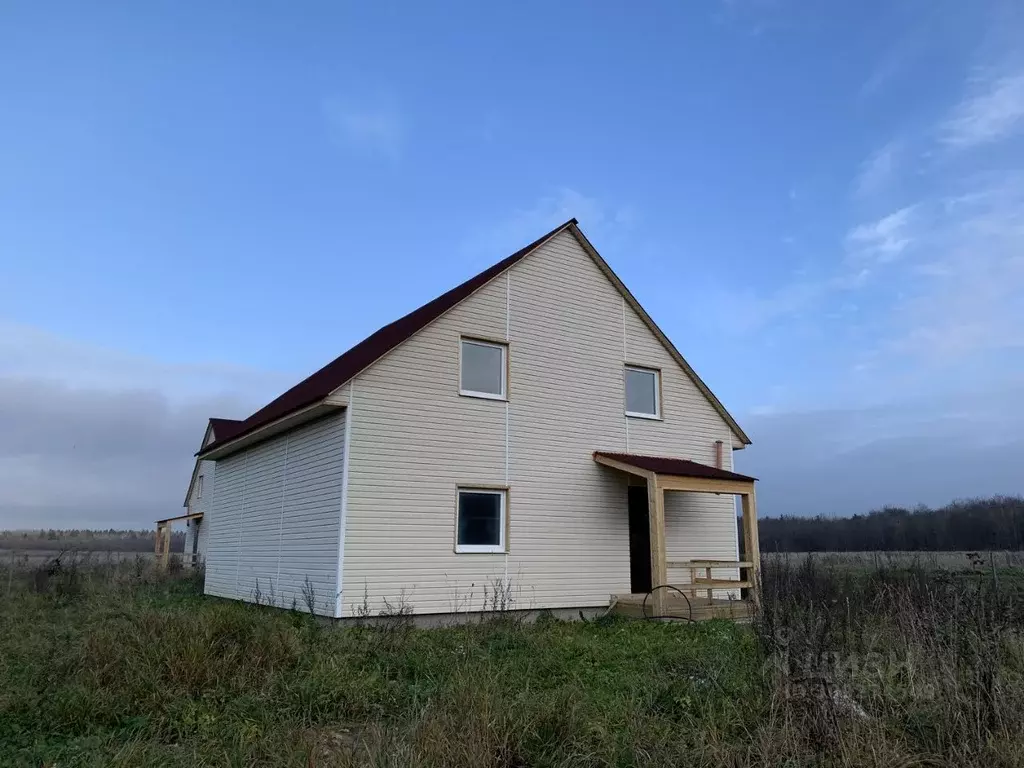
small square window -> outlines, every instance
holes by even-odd
[[[493,399],[506,399],[506,349],[505,345],[474,340],[462,339],[460,358],[460,394],[469,396]]]
[[[196,499],[202,498],[203,488],[203,484],[204,476],[200,474],[197,479],[196,490]]]
[[[660,374],[659,370],[631,367],[627,367],[625,371],[625,380],[626,400],[625,411],[627,416],[660,419]]]
[[[499,553],[505,551],[506,490],[459,489],[458,494],[456,553]]]

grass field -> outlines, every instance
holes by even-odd
[[[106,563],[124,561],[134,561],[137,557],[148,560],[155,558],[155,554],[150,551],[145,552],[119,551],[107,549],[98,549],[94,550],[78,548],[72,550],[52,549],[6,549],[0,548],[0,571],[5,573],[9,570],[22,570],[49,562],[60,556],[69,556],[87,560],[93,563]]]
[[[994,566],[998,569],[1011,568],[1024,568],[1024,551],[973,552],[965,551],[866,551],[862,552],[778,553],[765,553],[764,557],[791,564],[802,564],[809,555],[819,564],[827,567],[868,569],[876,571],[882,569],[898,570],[912,568],[928,571],[971,571]]]
[[[1019,569],[967,565],[958,572],[914,567],[843,568],[812,558],[794,562],[769,557],[762,610],[752,627],[716,622],[694,625],[614,620],[517,624],[506,616],[467,626],[419,631],[397,616],[376,627],[335,629],[304,614],[201,597],[200,573],[161,577],[145,560],[16,572],[0,609],[0,765],[333,766],[810,766],[1024,766],[1024,634]]]

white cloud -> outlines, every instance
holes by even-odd
[[[857,197],[866,198],[877,195],[885,191],[895,178],[899,159],[903,151],[903,143],[899,140],[893,140],[871,155],[862,165],[854,185],[854,192]]]
[[[899,257],[915,241],[911,232],[916,206],[907,206],[875,221],[856,226],[847,233],[846,242],[848,253],[860,259],[868,259],[881,263],[889,262]]]
[[[345,146],[383,155],[395,159],[400,155],[406,140],[406,121],[394,105],[380,100],[373,104],[355,104],[331,98],[324,101],[323,110],[332,134],[339,143]]]
[[[914,33],[900,40],[886,51],[878,60],[874,68],[862,84],[859,90],[859,97],[864,100],[875,96],[907,70],[914,59],[919,56],[923,48],[922,41],[928,37],[916,29]]]
[[[1024,347],[1024,175],[1010,174],[1001,179],[981,178],[969,193],[936,201],[922,252],[924,256],[914,267],[909,296],[893,308],[888,348],[894,355],[912,355],[945,365],[970,357]]]
[[[731,291],[715,298],[713,305],[717,306],[720,315],[716,314],[716,324],[737,333],[745,333],[761,329],[779,320],[798,318],[815,309],[832,288],[828,280],[803,279],[789,282],[770,294],[761,296],[751,292],[739,292]]]
[[[241,418],[294,382],[295,376],[217,363],[175,363],[126,353],[70,339],[30,326],[0,321],[0,520],[4,526],[104,527],[111,526],[146,527],[180,509],[192,466],[192,457],[210,416]]]
[[[794,514],[845,515],[864,512],[889,504],[944,504],[954,499],[998,493],[1013,494],[1024,492],[1019,469],[1024,458],[1024,412],[1017,406],[1024,395],[1024,382],[1017,380],[988,386],[948,391],[940,395],[903,397],[863,407],[813,411],[788,411],[773,409],[740,419],[755,443],[735,456],[738,470],[760,477],[758,496],[760,510],[767,515]]]
[[[472,232],[466,244],[466,250],[474,252],[482,251],[489,254],[509,253],[536,239],[540,235],[571,218],[576,218],[588,237],[594,237],[601,240],[604,246],[619,233],[628,231],[634,227],[639,217],[635,209],[627,205],[613,206],[568,187],[562,187],[542,197],[530,206],[516,210],[492,223]]]
[[[0,320],[0,377],[19,378],[29,377],[64,383],[70,386],[108,390],[158,389],[172,398],[183,399],[194,396],[239,395],[258,398],[274,395],[290,382],[294,375],[217,362],[169,362],[151,357],[132,354],[100,345],[67,338],[37,327]]]
[[[1024,174],[1024,170],[974,176],[959,182],[947,182],[947,194],[927,197],[876,220],[852,227],[844,237],[844,256],[812,274],[794,274],[790,280],[770,292],[738,291],[734,287],[715,295],[709,305],[715,309],[716,326],[740,333],[762,332],[782,323],[793,332],[775,338],[785,344],[800,344],[800,333],[812,333],[826,322],[834,340],[843,340],[845,365],[865,377],[864,386],[890,386],[902,390],[931,386],[929,377],[937,381],[952,374],[965,381],[998,380],[1017,368],[1024,348]]]
[[[180,511],[193,463],[192,453],[196,450],[209,415],[243,416],[252,405],[229,397],[194,398],[175,402],[157,389],[133,390],[77,388],[39,378],[0,378],[0,521],[7,527],[148,527],[156,519],[170,516]]]
[[[971,85],[969,94],[953,109],[952,114],[940,125],[940,139],[951,148],[969,148],[1005,139],[1024,127],[1024,72],[1014,72],[1009,74],[988,74],[975,78]]]

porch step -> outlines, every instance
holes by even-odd
[[[752,614],[750,601],[744,600],[736,600],[697,598],[691,598],[688,606],[685,599],[676,595],[667,598],[664,615],[669,617],[699,621],[720,618],[742,621],[750,620]],[[611,595],[611,606],[609,610],[611,614],[641,619],[654,616],[651,598],[647,600],[646,610],[644,604],[645,594],[631,594]]]

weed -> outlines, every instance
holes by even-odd
[[[1017,578],[1001,573],[997,587],[987,567],[961,574],[910,567],[849,570],[813,562],[769,562],[763,574],[763,601],[752,627],[720,621],[683,625],[609,618],[591,622],[561,622],[548,615],[534,624],[505,621],[514,585],[488,585],[487,620],[429,631],[413,627],[409,600],[403,593],[372,614],[367,594],[362,626],[331,630],[307,615],[202,597],[202,573],[163,574],[142,561],[108,562],[63,558],[40,576],[28,571],[13,574],[9,598],[0,602],[0,765],[353,766],[714,766],[907,765],[1007,766],[1024,764],[1024,630]],[[297,609],[316,607],[317,597],[308,581]],[[272,602],[270,587],[258,586],[260,603]]]

